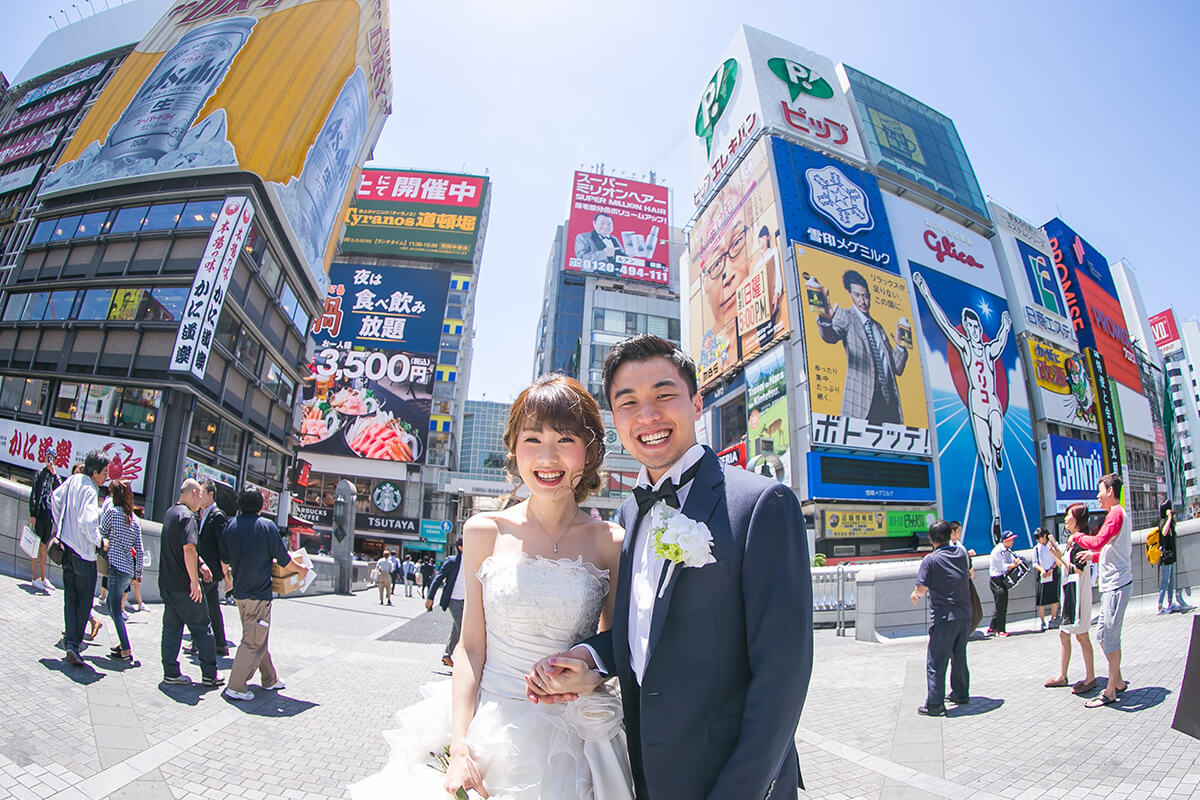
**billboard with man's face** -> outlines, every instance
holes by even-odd
[[[639,182],[617,177],[577,171],[574,176],[564,270],[664,285],[669,283],[669,241],[668,189],[664,186]]]
[[[706,386],[739,364],[751,358],[790,331],[783,269],[782,234],[766,141],[757,143],[700,215],[689,236],[691,356],[697,361],[700,385]]]
[[[118,69],[73,136],[42,191],[58,193],[156,175],[220,168],[253,172],[263,179],[278,203],[303,258],[319,283],[325,285],[326,254],[337,233],[335,225],[357,171],[391,109],[389,10],[387,0],[239,0],[235,2],[174,3]]]

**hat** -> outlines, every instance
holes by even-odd
[[[1006,541],[1010,539],[1016,539],[1016,534],[1011,531],[1005,531],[1002,536],[1001,541]]]

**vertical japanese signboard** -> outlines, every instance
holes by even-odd
[[[1096,415],[1103,451],[1104,469],[1106,473],[1121,473],[1122,467],[1120,432],[1121,427],[1120,416],[1115,395],[1109,380],[1103,355],[1093,348],[1087,348],[1084,352],[1092,384],[1095,390],[1095,401]]]
[[[301,409],[300,452],[424,463],[432,408],[432,390],[446,299],[451,277],[449,271],[333,263],[323,310],[313,322],[312,333],[316,357],[311,376],[305,383]]]
[[[239,196],[226,198],[215,222],[187,299],[181,319],[168,371],[190,373],[199,380],[203,380],[215,329],[223,307],[223,302],[238,256],[254,215],[254,208],[248,197]]]
[[[578,171],[574,174],[564,270],[580,272],[664,285],[669,282],[668,245],[669,234],[668,187],[609,176]]]

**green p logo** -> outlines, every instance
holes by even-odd
[[[706,155],[711,156],[711,145],[715,127],[729,102],[737,79],[738,66],[736,59],[727,59],[714,74],[705,88],[696,117],[695,134],[706,141]]]
[[[825,80],[814,70],[796,62],[782,58],[773,58],[767,61],[770,70],[789,87],[790,95],[790,100],[794,102],[801,94],[808,94],[816,98],[827,99],[834,97],[834,92],[829,83]]]

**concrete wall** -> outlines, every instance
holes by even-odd
[[[924,599],[914,606],[910,599],[919,562],[907,561],[903,563],[861,567],[857,575],[855,621],[857,641],[877,641],[898,636],[923,634],[928,628],[928,600]],[[1200,585],[1200,519],[1178,523],[1177,587]],[[1143,554],[1147,530],[1134,531],[1132,561],[1134,579],[1133,598],[1148,597],[1150,603],[1154,603],[1158,591],[1159,569],[1149,564]],[[1031,573],[1010,592],[1007,617],[1009,621],[1030,619],[1036,616],[1035,594],[1037,574]],[[989,553],[974,557],[975,576],[973,582],[982,602],[985,626],[995,609],[988,583]],[[1028,561],[1032,561],[1032,550],[1016,551]],[[1098,604],[1094,595],[1093,610],[1098,614]]]
[[[32,579],[31,563],[19,546],[20,530],[28,521],[28,501],[30,487],[0,477],[0,573],[26,580]],[[143,570],[142,597],[147,602],[159,602],[158,581],[158,566],[160,559],[161,524],[150,520],[141,520],[143,544],[151,563]],[[318,576],[306,594],[321,594],[334,592],[333,558],[325,556],[310,556]],[[361,591],[371,587],[368,578],[373,562],[354,562],[353,591]],[[49,562],[47,572],[52,585],[62,588],[61,568]]]

